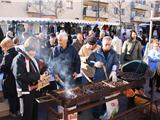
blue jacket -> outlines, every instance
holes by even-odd
[[[158,63],[160,60],[160,50],[157,51],[153,49],[149,51],[148,56],[148,64],[151,70],[151,71],[155,72],[157,69]]]
[[[105,58],[105,56],[103,52],[102,48],[99,49],[91,54],[87,60],[87,63],[92,67],[94,67],[94,63],[91,61],[95,61],[95,62],[99,61],[103,62],[106,68],[107,74],[109,78],[109,76],[112,70],[113,65],[117,65],[117,66],[119,65],[118,56],[116,52],[112,49],[109,51],[107,58]],[[106,80],[105,74],[103,68],[96,68],[95,74],[93,79],[96,80]]]
[[[52,49],[52,53],[50,57],[49,67],[50,66],[52,66],[52,68],[54,71],[54,73],[58,73],[62,79],[62,80],[69,79],[71,80],[72,78],[72,76],[74,72],[79,73],[80,73],[80,59],[78,54],[76,50],[72,45],[68,45],[66,49],[61,48],[63,47],[57,46]]]

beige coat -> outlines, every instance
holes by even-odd
[[[127,54],[131,54],[132,61],[133,60],[142,60],[142,46],[140,42],[141,41],[135,40],[137,41],[130,40],[126,40],[123,45],[122,48],[122,63],[123,63],[127,62],[124,60],[124,56]],[[134,48],[134,49],[132,53],[131,53],[133,46]],[[135,48],[134,46],[135,44]]]
[[[88,77],[92,78],[93,77],[95,73],[95,69],[91,67],[87,64],[86,65],[86,60],[93,51],[95,51],[101,47],[98,45],[96,46],[94,50],[92,50],[88,48],[88,44],[86,44],[82,46],[79,52],[80,60],[81,58],[81,70],[83,70],[83,71]]]

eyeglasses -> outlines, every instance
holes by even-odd
[[[111,46],[111,44],[105,44],[105,46]]]

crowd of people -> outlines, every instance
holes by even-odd
[[[112,36],[106,31],[98,31],[90,30],[86,36],[83,35],[83,33],[77,33],[76,39],[72,39],[67,33],[66,31],[62,30],[58,33],[50,33],[47,38],[43,33],[39,33],[38,35],[30,36],[26,33],[23,34],[23,40],[21,40],[11,31],[7,31],[5,38],[1,41],[0,45],[3,52],[2,59],[0,66],[0,72],[4,74],[3,91],[4,95],[8,100],[10,111],[11,116],[15,117],[21,114],[23,120],[37,120],[37,104],[35,98],[42,96],[46,92],[62,88],[63,89],[67,89],[74,86],[82,84],[86,84],[90,80],[94,82],[107,79],[111,79],[113,81],[117,81],[117,71],[121,69],[122,65],[133,60],[143,60],[144,57],[147,58],[145,62],[149,65],[149,67],[153,74],[150,80],[150,87],[153,87],[153,81],[156,86],[158,92],[160,92],[160,84],[159,79],[160,75],[159,68],[160,54],[159,41],[153,38],[151,44],[147,45],[147,41],[142,40],[137,34],[136,30],[132,30],[128,39],[124,40],[120,39],[116,30],[112,32]],[[37,92],[37,85],[42,75],[46,74],[46,70],[50,77],[50,85]],[[62,81],[57,81],[54,76],[56,75]],[[101,115],[93,113],[94,117],[97,118]],[[143,50],[146,45],[147,50],[144,52]],[[78,75],[81,74],[81,77]]]

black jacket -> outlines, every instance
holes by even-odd
[[[15,79],[12,72],[11,68],[12,62],[14,58],[18,53],[15,49],[16,48],[12,48],[8,50],[7,53],[4,54],[2,61],[0,65],[0,71],[4,73],[5,77],[4,83],[3,90],[5,94],[5,97],[9,96],[8,95],[12,96],[16,96],[17,94],[16,88]]]
[[[30,58],[29,63],[30,70],[28,73],[26,67],[26,62],[25,62],[27,58],[22,54],[20,54],[22,53],[18,54],[14,60],[15,60],[15,64],[12,66],[15,67],[16,71],[16,73],[14,73],[18,84],[19,86],[22,90],[23,91],[28,91],[28,85],[35,85],[37,84],[39,79],[40,79],[40,74],[39,72],[31,60]]]
[[[54,72],[59,74],[63,81],[64,80],[72,80],[72,76],[74,72],[79,73],[80,73],[80,59],[78,54],[76,50],[72,45],[68,45],[66,49],[64,49],[59,46],[54,47],[52,51],[50,62],[49,61],[50,65],[48,66],[53,66]]]

